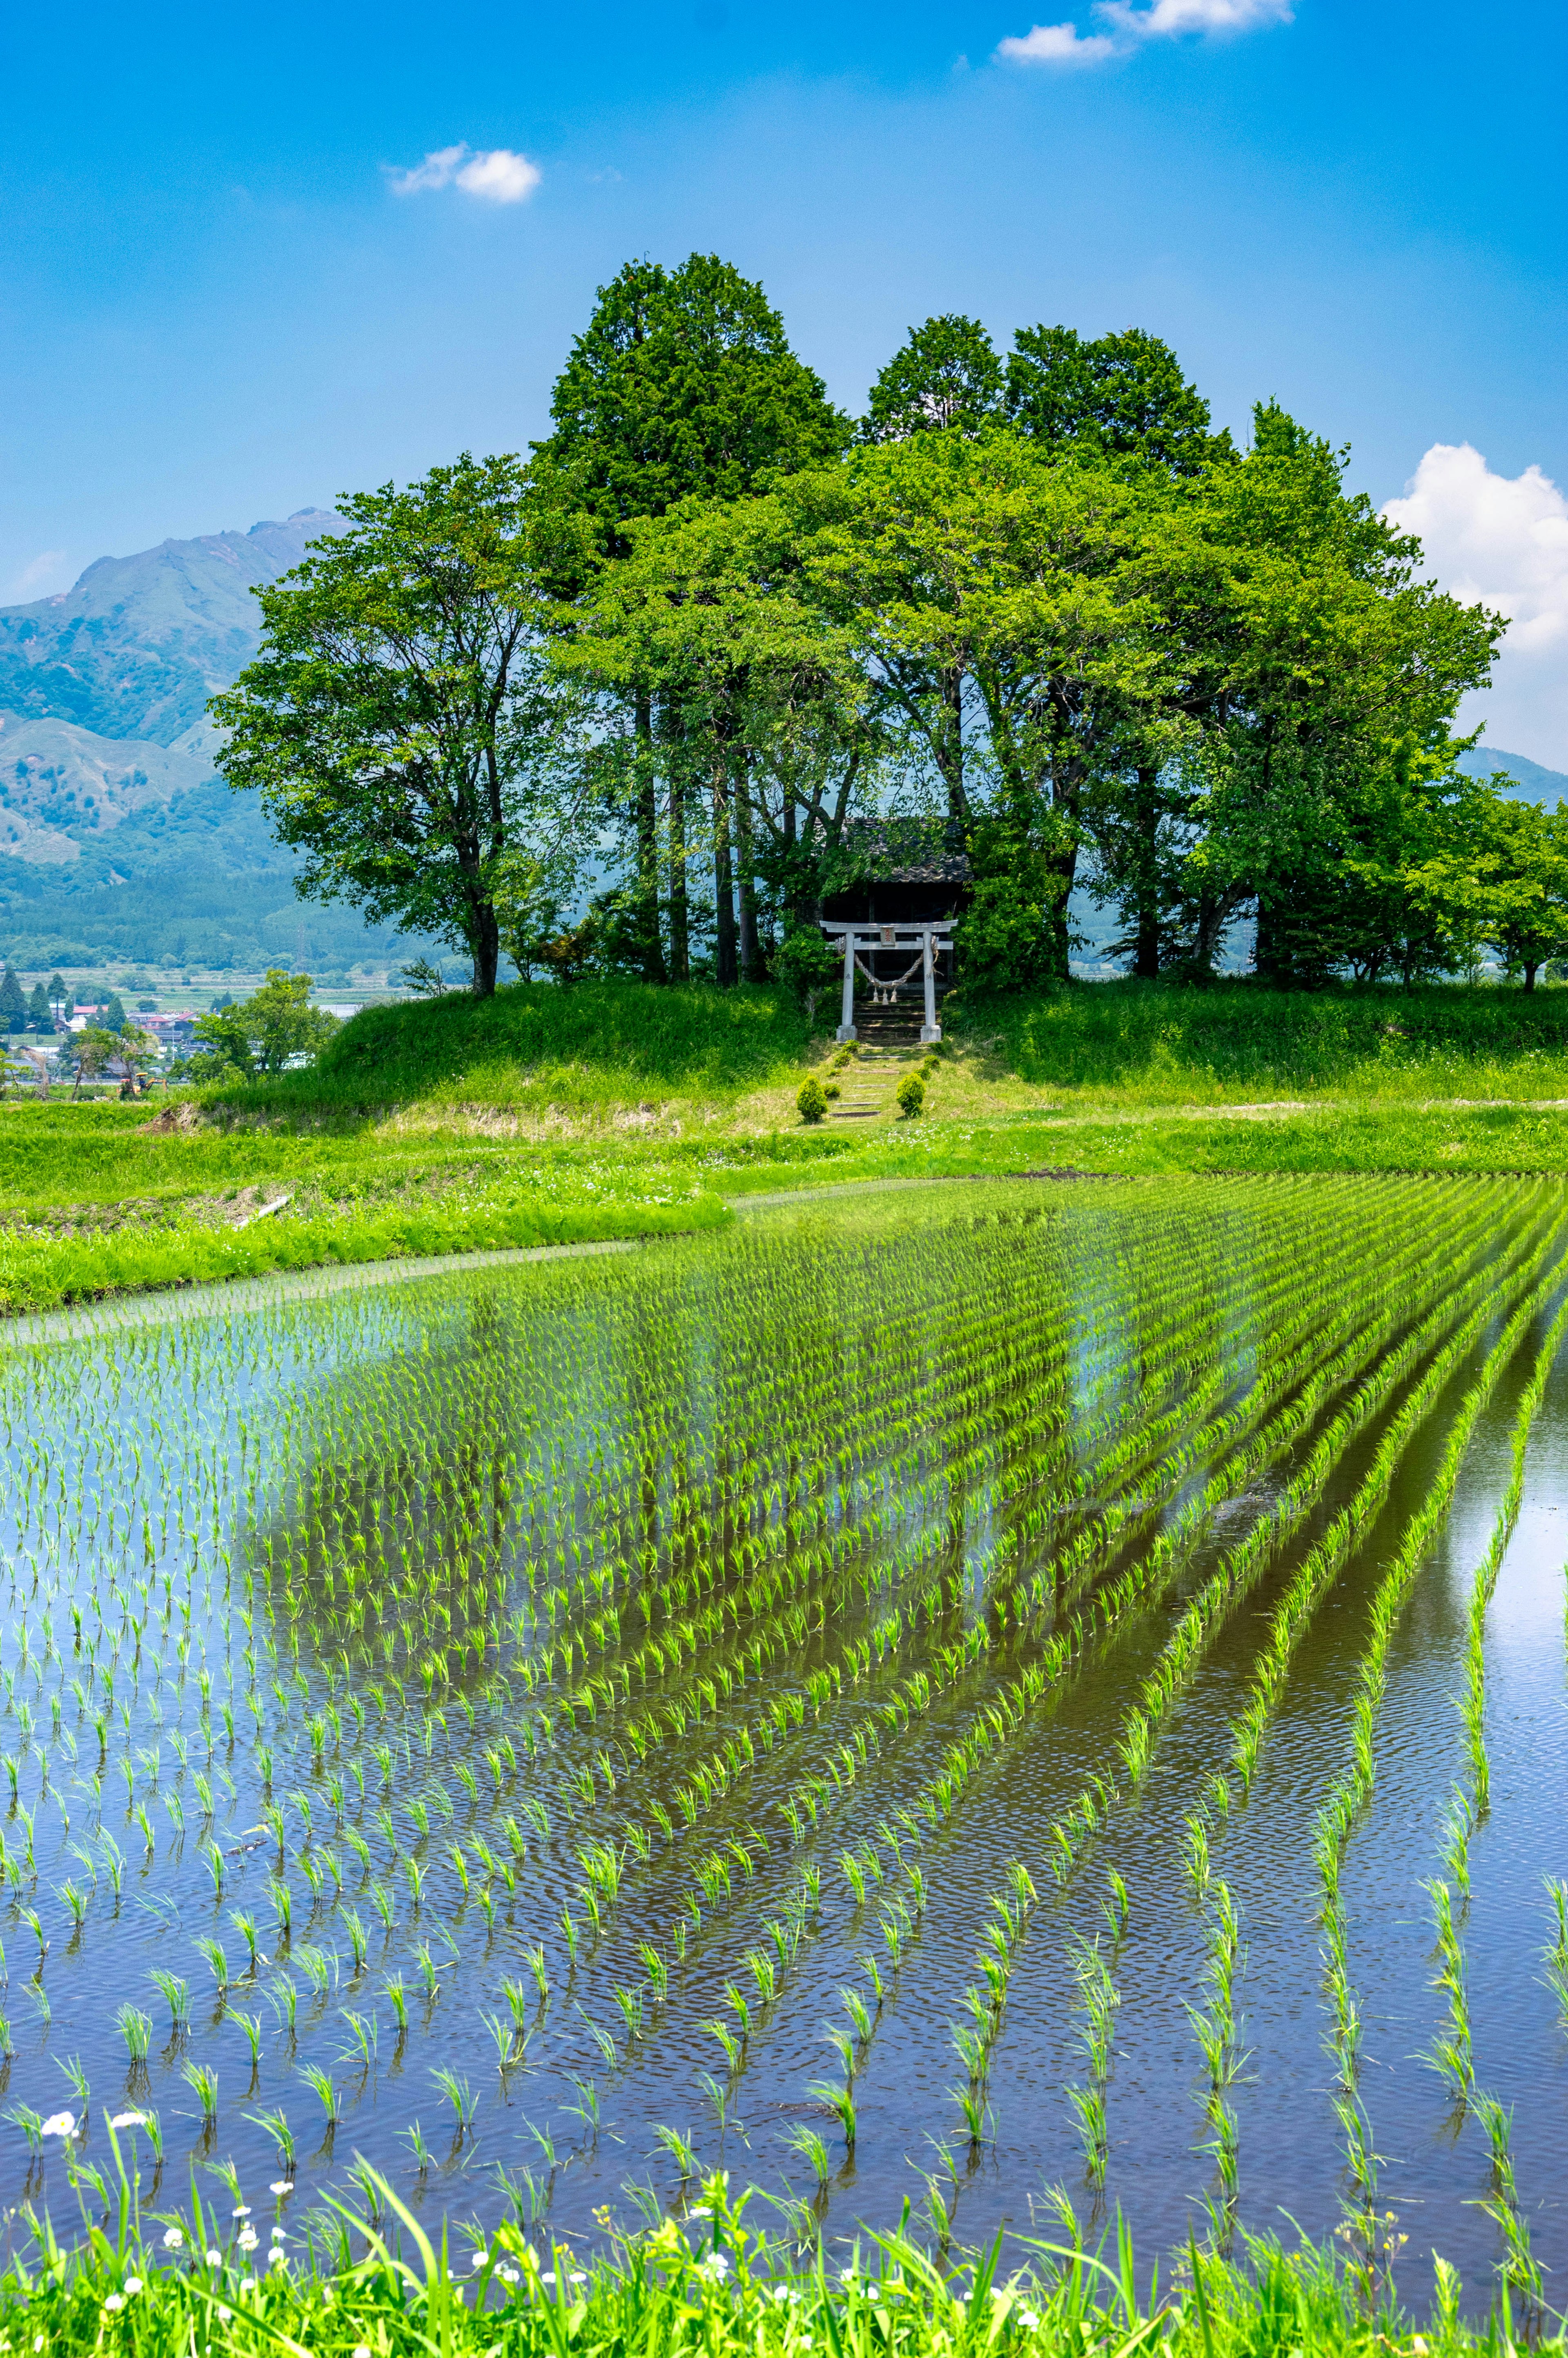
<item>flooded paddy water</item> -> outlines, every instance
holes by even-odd
[[[328,2197],[374,2204],[367,2164],[427,2219],[524,2218],[579,2246],[690,2203],[711,2169],[762,2190],[780,2234],[802,2242],[911,2221],[934,2247],[1103,2228],[1120,2206],[1144,2257],[1248,2232],[1332,2236],[1424,2288],[1435,2247],[1477,2292],[1568,2266],[1561,2158],[1568,2087],[1568,1733],[1563,1569],[1568,1549],[1568,1191],[1551,1182],[1321,1178],[988,1184],[773,1211],[726,1235],[532,1267],[451,1271],[374,1291],[206,1303],[189,1315],[16,1344],[2,1359],[0,2203],[47,2205],[59,2231],[112,2190],[115,2136],[156,2207],[248,2205],[299,2249]]]

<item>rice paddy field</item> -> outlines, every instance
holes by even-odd
[[[1554,1179],[1368,1175],[969,1184],[752,1214],[729,1231],[573,1260],[137,1312],[16,1339],[1,1361],[0,2207],[15,2249],[33,2212],[110,2214],[122,2156],[152,2217],[188,2215],[193,2181],[246,2266],[287,2268],[341,2201],[485,2234],[504,2218],[579,2252],[692,2209],[712,2171],[760,2189],[772,2233],[801,2251],[900,2221],[933,2252],[1104,2231],[1120,2209],[1145,2258],[1260,2233],[1334,2240],[1364,2282],[1424,2296],[1435,2248],[1484,2308],[1501,2278],[1529,2309],[1568,2272],[1568,1724],[1563,1562],[1568,1553],[1568,1188]]]

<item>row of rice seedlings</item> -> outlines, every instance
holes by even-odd
[[[1069,2084],[1065,2093],[1083,2148],[1086,2178],[1098,2195],[1104,2188],[1108,2158],[1106,2096],[1113,2064],[1113,2041],[1116,2015],[1120,2000],[1110,1966],[1101,1951],[1098,1938],[1087,1941],[1080,1935],[1070,1938],[1069,1952],[1075,1985],[1075,2003],[1084,2016],[1081,2037],[1087,2065],[1086,2086]]]
[[[1227,2093],[1240,2076],[1247,2056],[1241,2045],[1235,1985],[1244,1960],[1238,1914],[1227,1885],[1217,1879],[1210,1889],[1206,1875],[1201,1896],[1208,1916],[1207,1955],[1204,1976],[1205,2003],[1201,2008],[1187,2003],[1185,2011],[1207,2075],[1202,2096],[1209,2135],[1200,2149],[1213,2157],[1219,2187],[1218,2204],[1206,2198],[1216,2248],[1228,2248],[1236,2220],[1239,2186],[1239,2127]]]
[[[1483,1242],[1484,1206],[1465,1201],[1455,1208],[1453,1229],[1436,1238],[1431,1249],[1412,1250],[1408,1236],[1399,1243],[1363,1236],[1343,1249],[1356,1264],[1356,1282],[1344,1283],[1344,1260],[1325,1264],[1314,1283],[1303,1285],[1298,1271],[1290,1280],[1291,1316],[1277,1319],[1272,1350],[1260,1357],[1255,1380],[1242,1400],[1206,1421],[1166,1459],[1152,1505],[1139,1516],[1104,1515],[1089,1543],[1135,1537],[1169,1498],[1189,1487],[1175,1527],[1162,1531],[1159,1554],[1173,1562],[1220,1503],[1287,1453],[1336,1387],[1376,1355],[1411,1303],[1422,1301],[1432,1274],[1463,1269]],[[1325,1353],[1325,1343],[1336,1324],[1356,1329],[1363,1299],[1373,1304],[1374,1318],[1336,1349]],[[1190,1472],[1214,1457],[1222,1445],[1230,1450],[1195,1493],[1190,1493]],[[1090,1566],[1068,1560],[1054,1568],[1055,1582],[1078,1583]],[[1028,1584],[1033,1603],[1044,1601],[1046,1575],[1038,1570]],[[1364,1261],[1359,1249],[1373,1245]]]
[[[1464,1729],[1470,1779],[1469,1791],[1457,1787],[1442,1833],[1442,1858],[1467,1906],[1470,1839],[1489,1811],[1489,1771],[1485,1736],[1485,1619],[1522,1502],[1528,1446],[1532,1425],[1568,1325],[1568,1301],[1564,1301],[1548,1328],[1518,1404],[1510,1438],[1509,1475],[1486,1548],[1473,1578],[1467,1625],[1465,1691],[1457,1704]],[[1453,1888],[1445,1879],[1433,1878],[1426,1885],[1433,1905],[1438,1959],[1434,1985],[1446,1995],[1449,2023],[1436,2037],[1428,2059],[1448,2084],[1461,2115],[1467,2107],[1487,2133],[1491,2168],[1490,2186],[1481,2203],[1498,2226],[1504,2247],[1501,2267],[1505,2279],[1540,2313],[1544,2289],[1541,2266],[1534,2257],[1527,2222],[1520,2210],[1511,2154],[1511,2115],[1476,2083],[1464,1951],[1453,1909]],[[1555,1897],[1559,1927],[1557,1951],[1547,1952],[1549,1963],[1563,1945],[1564,1909],[1562,1891],[1548,1879],[1547,1887]]]
[[[1482,1282],[1476,1281],[1405,1332],[1316,1433],[1307,1455],[1244,1538],[1220,1553],[1212,1575],[1191,1598],[1123,1721],[1117,1747],[1132,1790],[1145,1775],[1161,1728],[1184,1684],[1238,1601],[1253,1587],[1313,1509],[1326,1478],[1350,1442],[1378,1415],[1412,1367],[1425,1365],[1384,1435],[1355,1496],[1312,1552],[1306,1593],[1313,1594],[1325,1566],[1342,1563],[1386,1497],[1404,1448],[1497,1303],[1489,1290],[1471,1307]],[[1055,1871],[1065,1882],[1106,1815],[1116,1788],[1097,1779],[1056,1830]],[[1519,1253],[1523,1263],[1506,1271],[1498,1287],[1503,1294],[1528,1282],[1551,1248],[1555,1228],[1533,1231]],[[1207,1829],[1200,1826],[1195,1838],[1206,1858]],[[1227,1791],[1215,1803],[1228,1808]]]
[[[1346,1924],[1340,1887],[1344,1849],[1357,1813],[1370,1799],[1375,1779],[1374,1718],[1385,1684],[1387,1657],[1398,1619],[1427,1548],[1446,1517],[1465,1450],[1476,1421],[1529,1327],[1560,1282],[1560,1264],[1554,1264],[1507,1321],[1451,1424],[1438,1467],[1373,1595],[1354,1713],[1351,1756],[1318,1816],[1314,1844],[1323,1891],[1325,1978],[1334,2011],[1329,2041],[1339,2063],[1340,2087],[1334,2100],[1345,2136],[1352,2200],[1347,2224],[1359,2240],[1358,2264],[1369,2292],[1390,2256],[1389,2225],[1377,2212],[1377,2161],[1368,2118],[1357,2089],[1361,2022],[1348,1972]],[[1461,1952],[1454,1939],[1447,1885],[1430,1886],[1439,1923],[1440,1982],[1449,1999],[1449,2026],[1429,2057],[1462,2099],[1473,2084],[1469,2020]],[[1515,1474],[1498,1521],[1516,1513],[1524,1442],[1568,1314],[1567,1303],[1556,1317],[1521,1401],[1516,1426]],[[1524,2223],[1511,2212],[1519,2242],[1510,2241],[1507,2266],[1517,2284],[1532,2292],[1535,2285]]]

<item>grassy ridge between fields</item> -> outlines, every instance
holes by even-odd
[[[1451,990],[1281,995],[1240,984],[1184,992],[1140,984],[1097,985],[961,1011],[917,1120],[892,1119],[892,1072],[869,1064],[844,1076],[855,1091],[875,1069],[886,1103],[883,1118],[805,1129],[795,1111],[794,1091],[827,1046],[782,995],[608,984],[518,987],[480,1005],[460,996],[413,1008],[368,1010],[344,1028],[317,1069],[197,1096],[188,1130],[150,1121],[145,1106],[15,1103],[0,1109],[0,1312],[37,1311],[125,1290],[395,1257],[667,1233],[722,1224],[730,1198],[843,1182],[1061,1171],[1132,1177],[1178,1173],[1379,1170],[1568,1172],[1568,1109],[1538,1101],[1568,1093],[1568,991]]]
[[[751,2228],[723,2176],[703,2182],[706,2207],[664,2223],[586,2265],[564,2245],[542,2253],[512,2221],[485,2236],[443,2231],[435,2244],[389,2189],[381,2189],[395,2216],[384,2230],[350,2214],[288,2254],[245,2213],[244,2240],[210,2207],[157,2214],[163,2232],[144,2240],[135,2201],[124,2181],[114,2227],[92,2223],[74,2248],[61,2244],[48,2222],[32,2217],[38,2260],[14,2259],[0,2281],[0,2350],[41,2354],[129,2351],[152,2358],[1510,2358],[1519,2345],[1506,2295],[1476,2327],[1464,2320],[1458,2276],[1439,2258],[1433,2311],[1422,2327],[1396,2304],[1373,2264],[1240,2234],[1244,2262],[1190,2246],[1170,2290],[1140,2272],[1120,2223],[1111,2261],[1076,2244],[1021,2239],[1003,2276],[998,2249],[940,2263],[901,2234],[864,2238],[830,2268],[820,2252],[806,2264]],[[1526,2347],[1563,2358],[1565,2335],[1538,2316],[1520,2320]]]

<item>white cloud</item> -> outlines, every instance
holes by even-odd
[[[1465,726],[1486,720],[1487,741],[1499,750],[1519,752],[1555,769],[1568,771],[1568,496],[1535,464],[1512,479],[1493,472],[1474,447],[1436,444],[1426,451],[1402,498],[1387,502],[1383,512],[1396,526],[1421,537],[1430,573],[1452,594],[1504,612],[1510,620],[1489,692],[1466,701]]]
[[[1290,0],[1150,0],[1149,5],[1136,6],[1131,0],[1097,0],[1095,14],[1113,29],[1109,33],[1080,34],[1073,22],[1033,27],[1026,36],[1004,38],[994,55],[1007,63],[1060,66],[1095,65],[1130,53],[1142,41],[1196,34],[1238,33],[1292,21]]]
[[[1240,33],[1293,21],[1289,0],[1153,0],[1148,7],[1135,7],[1127,0],[1101,0],[1096,12],[1122,32],[1136,38],[1175,38],[1192,34]]]
[[[1080,36],[1071,22],[1051,26],[1034,26],[1026,36],[1006,38],[999,44],[996,56],[1009,63],[1072,66],[1099,64],[1117,53],[1117,44],[1106,36]]]
[[[13,579],[9,593],[11,601],[22,603],[69,586],[69,570],[66,552],[62,550],[44,550],[23,566]]]
[[[530,196],[542,178],[541,168],[521,153],[503,148],[488,151],[472,151],[465,142],[428,153],[418,166],[401,169],[386,167],[391,188],[396,195],[406,196],[455,185],[466,193],[492,203],[509,204],[522,201]]]

